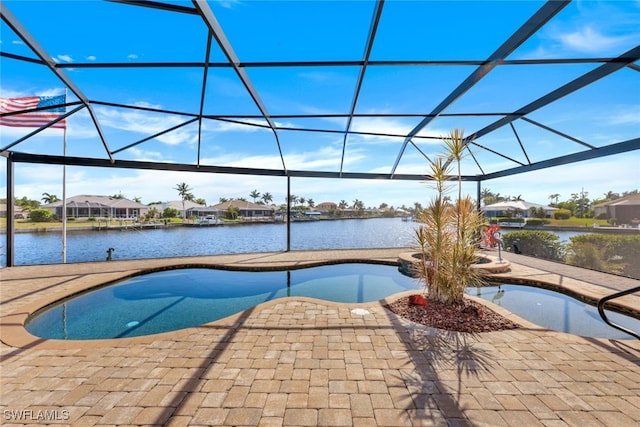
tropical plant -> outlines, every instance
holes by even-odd
[[[261,193],[256,189],[250,193],[250,197],[253,199],[253,203],[256,203],[256,199],[258,199],[261,195]]]
[[[266,192],[262,194],[261,198],[265,205],[266,203],[267,205],[273,201],[273,196],[268,192]]]
[[[190,193],[192,189],[184,182],[177,184],[177,186],[173,189],[177,190],[182,199],[182,216],[184,220],[186,214],[185,205],[185,200],[189,200],[193,198],[193,195]]]
[[[419,212],[416,218],[421,224],[416,231],[416,241],[421,260],[418,264],[416,274],[419,279],[424,282],[428,298],[447,304],[462,303],[466,287],[482,285],[483,279],[478,270],[470,268],[478,259],[477,249],[479,241],[479,230],[482,225],[482,216],[476,210],[473,202],[469,196],[462,198],[460,164],[466,145],[463,132],[456,129],[447,136],[442,138],[446,146],[445,157],[437,157],[430,166],[436,194],[426,207]],[[454,202],[447,198],[446,193],[449,189],[447,183],[451,178],[451,170],[454,160],[457,166],[458,200]]]
[[[56,196],[58,195],[48,193],[44,192],[46,193],[42,193],[42,197],[43,196],[41,199],[43,203],[48,204],[53,203],[59,200],[60,199]]]
[[[239,214],[239,208],[233,205],[230,205],[227,210],[226,213],[226,217],[231,220],[235,220],[238,218]]]

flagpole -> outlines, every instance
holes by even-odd
[[[62,199],[62,264],[66,263],[67,239],[67,223],[66,200],[66,164],[63,164],[63,176]],[[67,133],[66,122],[63,131],[63,156],[66,161],[67,149]],[[65,103],[66,101],[67,90],[65,87]]]

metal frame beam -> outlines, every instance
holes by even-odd
[[[551,103],[619,70],[640,59],[640,46],[636,46],[618,57],[614,60],[586,73],[570,82],[553,91],[522,107],[516,111],[500,119],[476,132],[466,139],[469,141],[482,137],[498,129],[503,126],[527,115]]]
[[[372,179],[387,180],[391,179],[411,181],[428,181],[432,180],[431,176],[418,174],[396,174],[393,178],[390,174],[382,173],[337,172],[323,171],[290,170],[250,168],[204,165],[151,162],[127,160],[116,160],[112,162],[105,159],[36,154],[17,152],[11,153],[14,162],[24,163],[95,167],[112,167],[126,169],[193,172],[244,175],[316,178],[342,179]],[[464,181],[477,181],[480,177],[467,175],[460,177]],[[458,180],[453,175],[450,180]]]
[[[384,4],[384,0],[377,0],[367,38],[367,42],[365,47],[365,51],[363,57],[363,63],[360,69],[350,109],[348,116],[343,139],[343,144],[340,165],[340,173],[342,173],[344,164],[344,159],[346,148],[347,140],[351,126],[357,103],[369,60],[380,18],[381,17]]]
[[[416,126],[406,137],[404,141],[391,171],[392,176],[394,174],[407,146],[411,139],[423,129],[435,118],[456,101],[460,97],[469,90],[490,72],[510,54],[526,41],[570,2],[568,0],[561,1],[548,1],[517,30],[480,66],[457,87]]]
[[[55,66],[58,64],[53,59],[27,30],[8,9],[5,1],[0,9],[0,16],[25,43],[41,60],[65,85],[84,105],[87,109],[94,124],[105,149],[109,158],[113,161],[113,157],[99,123],[91,106],[88,99],[75,84],[72,79],[68,77],[64,71]]]
[[[274,135],[284,171],[286,167],[276,127],[258,93],[245,70],[239,66],[240,62],[224,32],[208,3],[204,0],[192,0],[194,5],[218,43],[219,46],[243,84],[251,97],[270,127]]]
[[[564,165],[597,158],[619,154],[627,152],[640,150],[640,137],[626,141],[617,143],[594,149],[587,150],[526,165],[483,175],[480,180],[487,180],[509,176]]]

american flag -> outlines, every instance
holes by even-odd
[[[18,127],[34,127],[38,128],[47,124],[56,119],[65,113],[65,107],[61,106],[44,110],[28,112],[30,110],[65,104],[65,95],[57,96],[36,96],[17,98],[0,98],[0,125]],[[66,128],[66,119],[59,121],[51,126],[51,128]],[[7,113],[15,113],[22,112],[18,114],[4,115]]]

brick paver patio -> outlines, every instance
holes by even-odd
[[[303,298],[291,298],[271,301],[227,319],[196,328],[136,339],[58,342],[34,339],[19,333],[21,316],[47,301],[81,288],[129,274],[139,269],[168,264],[205,263],[275,266],[338,259],[369,259],[393,261],[399,250],[389,250],[276,253],[180,259],[22,267],[1,270],[2,328],[1,405],[3,425],[83,425],[386,426],[640,426],[640,343],[633,340],[617,341],[582,337],[539,329],[523,321],[525,327],[511,331],[477,334],[454,333],[412,324],[385,310],[381,303],[339,304]],[[598,292],[597,282],[603,278],[593,273],[594,280],[579,280],[564,272],[551,278],[543,266],[526,266],[524,258],[512,258],[514,276],[538,276]],[[639,282],[612,277],[610,282],[623,286]],[[638,300],[630,297],[627,304],[639,308]],[[367,313],[352,312],[352,308],[365,308]]]

